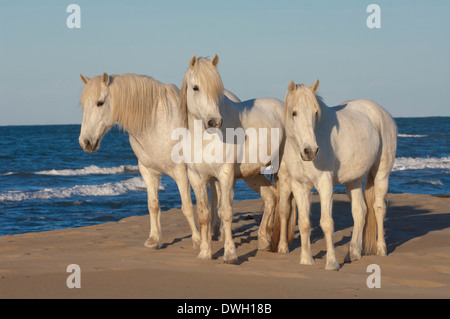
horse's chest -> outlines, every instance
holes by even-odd
[[[286,162],[289,174],[291,178],[297,181],[302,183],[306,183],[310,182],[310,180],[306,170],[304,166],[301,162],[300,163],[301,159],[296,157],[291,157],[290,159],[286,159]]]
[[[134,152],[140,163],[146,167],[151,168],[158,171],[164,172],[168,169],[172,167],[174,163],[171,158],[172,143],[168,143],[163,139],[159,138],[148,137],[144,139],[140,139],[130,136],[130,144]]]

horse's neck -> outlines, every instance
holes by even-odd
[[[136,129],[131,127],[127,127],[117,119],[115,119],[117,124],[122,127],[131,135],[137,140],[142,140],[140,139],[147,138],[145,136],[152,133],[152,131],[157,130],[162,127],[165,128],[169,128],[173,129],[181,127],[182,128],[186,128],[186,124],[182,113],[178,104],[172,103],[168,98],[168,105],[167,109],[159,102],[155,111],[149,110],[147,116],[150,117],[154,116],[153,120],[149,120],[147,125],[141,129]],[[119,107],[126,112],[126,105],[116,105],[113,107]]]

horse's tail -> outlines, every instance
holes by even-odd
[[[377,225],[374,206],[375,198],[374,177],[373,173],[369,170],[365,187],[365,192],[364,196],[367,209],[366,217],[363,232],[363,247],[365,255],[372,255],[377,253]]]
[[[277,181],[276,185],[277,193],[276,204],[272,236],[272,244],[271,249],[273,252],[277,252],[280,239],[281,223],[279,209],[280,198],[279,181]],[[294,237],[296,222],[296,202],[291,192],[289,200],[290,208],[288,220],[287,225],[288,227],[287,232],[287,236],[288,244],[290,244]]]

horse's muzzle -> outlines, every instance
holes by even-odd
[[[80,140],[80,145],[86,153],[87,152],[94,152],[98,149],[99,145],[99,140],[96,140],[95,143],[91,142],[89,139],[85,139],[81,141]]]
[[[304,161],[310,161],[314,160],[319,150],[319,147],[314,148],[308,147],[305,147],[301,153],[301,156]]]
[[[222,126],[223,122],[222,118],[210,118],[207,123],[207,128],[215,128],[219,129]]]

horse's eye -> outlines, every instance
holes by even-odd
[[[292,116],[297,116],[297,112],[295,110],[292,114]]]
[[[97,104],[98,107],[102,106],[104,103],[104,101],[98,101]]]
[[[193,88],[194,91],[199,91],[199,88],[196,84]]]

